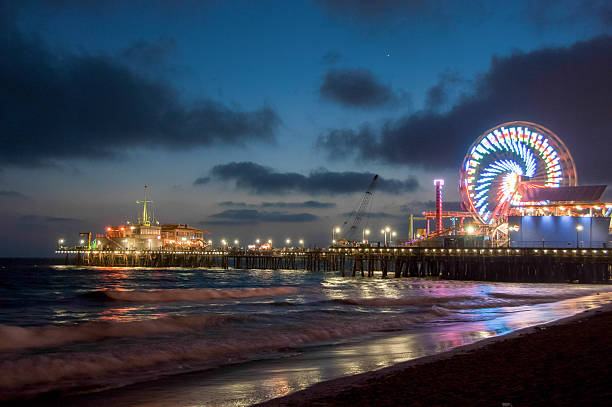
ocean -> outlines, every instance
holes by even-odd
[[[0,259],[0,402],[76,406],[120,405],[143,406],[246,406],[308,387],[317,382],[385,367],[396,363],[438,353],[485,338],[508,333],[521,328],[562,318],[612,301],[612,287],[602,285],[499,283],[470,282],[407,278],[363,278],[341,277],[336,274],[289,270],[225,270],[217,269],[84,267],[52,265],[45,261]]]

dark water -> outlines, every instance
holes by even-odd
[[[250,270],[83,268],[4,261],[0,269],[0,400],[18,400],[53,393],[54,402],[63,405],[156,405],[246,405],[300,389],[322,380],[366,371],[437,352],[530,325],[558,319],[612,300],[609,286],[474,283],[418,279],[342,278],[332,274],[278,270]]]

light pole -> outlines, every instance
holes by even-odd
[[[220,242],[222,247],[222,249],[224,249],[226,244],[227,244],[227,241],[224,239],[223,238]]]
[[[238,247],[239,247],[239,241],[240,240],[236,239],[234,241],[235,246]]]
[[[272,239],[268,239],[267,241],[268,245],[269,243],[270,249],[272,249],[272,243],[273,243]]]
[[[391,234],[392,237],[395,238],[397,234],[396,231],[392,231]],[[390,240],[391,242],[391,239]]]
[[[581,225],[577,225],[576,228],[576,248],[580,247],[579,246],[579,232],[583,230],[585,228]]]
[[[301,239],[300,238],[299,243],[302,247],[303,249],[304,247],[304,241],[305,240]]]
[[[286,239],[286,244],[289,246],[291,243],[291,239],[289,238]]]
[[[366,244],[366,235],[367,237],[370,233],[370,229],[365,228],[365,229],[362,230],[362,243]]]
[[[332,243],[335,244],[336,242],[336,234],[339,234],[341,232],[341,228],[337,226],[335,226],[332,230]]]
[[[255,241],[255,242],[258,246],[260,244],[260,240],[258,237]]]
[[[388,246],[387,238],[387,234],[389,235],[389,239],[390,241],[390,237],[391,227],[389,226],[385,226],[384,230],[385,232],[385,246]]]
[[[386,233],[384,228],[382,229],[381,230],[381,234],[385,235],[384,236],[384,245],[386,248]]]
[[[64,241],[64,239],[59,239],[58,242],[59,248],[61,249],[63,245]]]

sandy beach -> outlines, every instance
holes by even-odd
[[[612,397],[612,388],[609,382],[612,371],[612,343],[609,336],[612,331],[612,304],[599,309],[591,310],[547,324],[520,330],[504,336],[491,338],[444,353],[399,364],[380,370],[319,383],[305,390],[263,403],[258,406],[355,406],[359,405],[394,406],[400,405],[423,406],[608,406]]]

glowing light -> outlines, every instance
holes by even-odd
[[[521,184],[551,187],[557,187],[570,184],[576,180],[568,178],[566,171],[570,171],[570,177],[576,176],[573,161],[562,142],[551,132],[543,128],[520,122],[515,122],[499,126],[484,134],[474,143],[464,161],[460,183],[464,201],[471,211],[477,213],[484,222],[491,223],[500,215],[504,214],[509,205],[520,206],[524,204],[522,193],[519,192]],[[569,168],[563,169],[560,162],[562,156]]]

